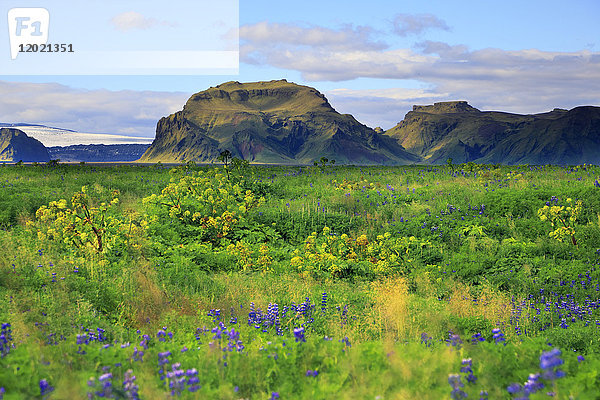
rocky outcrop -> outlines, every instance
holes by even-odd
[[[0,131],[0,162],[16,162],[20,161],[27,162],[46,162],[50,160],[50,157],[47,150],[41,142],[28,136],[22,130],[11,128],[2,128]]]

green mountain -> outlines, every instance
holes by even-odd
[[[360,123],[351,116],[338,113],[316,89],[282,81],[248,83],[228,82],[193,95],[187,102],[182,110],[158,121],[155,140],[139,161],[152,162],[214,161],[223,150],[230,150],[232,155],[253,162],[291,164],[309,164],[323,157],[336,160],[337,164],[410,164],[419,162],[420,158],[406,151],[395,140]]]
[[[20,161],[27,162],[46,162],[50,160],[50,158],[47,150],[42,143],[35,139],[28,136],[22,131],[18,129],[8,128],[2,128],[0,131],[0,162],[16,162]]]
[[[578,107],[571,110],[556,109],[547,113],[528,115],[523,115],[491,111],[483,112],[472,107],[463,101],[437,103],[427,106],[415,106],[397,126],[385,132],[385,135],[393,138],[407,150],[421,157],[427,164],[444,164],[449,157],[455,162],[470,162],[517,164],[567,164],[600,163],[600,107]]]

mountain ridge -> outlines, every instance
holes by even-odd
[[[395,141],[360,123],[351,115],[338,113],[329,103],[325,96],[313,88],[280,80],[276,81],[243,83],[228,82],[192,95],[180,111],[158,121],[155,139],[140,161],[151,162],[212,161],[224,150],[230,150],[234,156],[255,162],[290,164],[310,164],[323,156],[341,163],[368,164],[411,164],[419,161],[419,157],[407,152]]]
[[[480,111],[463,101],[435,103],[431,106],[414,106],[412,111],[408,112],[403,120],[383,134],[395,139],[401,145],[409,151],[421,157],[426,164],[442,164],[450,157],[456,162],[500,163],[509,164],[545,164],[549,163],[562,164],[600,163],[600,107],[582,106],[567,110],[556,108],[550,112],[535,114],[518,114],[495,111]]]

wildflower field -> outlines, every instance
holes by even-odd
[[[250,166],[238,160],[228,166],[98,165],[0,165],[0,399],[169,398],[232,399],[600,399],[600,167],[459,165],[392,167],[311,166],[307,167]]]

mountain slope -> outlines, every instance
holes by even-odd
[[[230,150],[233,155],[253,162],[294,164],[307,164],[324,157],[335,159],[337,163],[356,164],[409,164],[418,162],[419,158],[407,152],[392,139],[358,122],[350,115],[343,115],[334,110],[323,95],[315,89],[282,81],[248,83],[228,82],[191,96],[183,110],[158,121],[155,140],[140,161],[151,162],[212,161],[224,150]]]
[[[98,144],[85,145],[74,145],[61,147],[59,146],[47,148],[49,154],[52,159],[58,159],[64,162],[129,162],[138,160],[148,148],[150,144],[108,144],[110,145]]]
[[[482,112],[462,101],[436,103],[430,106],[415,106],[397,126],[385,132],[386,136],[393,138],[406,149],[422,157],[425,162],[432,164],[442,164],[450,157],[455,162],[475,162],[517,164],[529,163],[534,164],[576,164],[600,162],[600,107],[579,107],[569,111],[557,109],[547,113],[528,115],[523,115],[490,111]]]
[[[35,139],[28,137],[25,133],[20,130],[11,128],[2,128],[0,131],[0,162],[16,162],[20,161],[27,162],[46,162],[50,160],[50,158],[47,150],[42,143]]]

